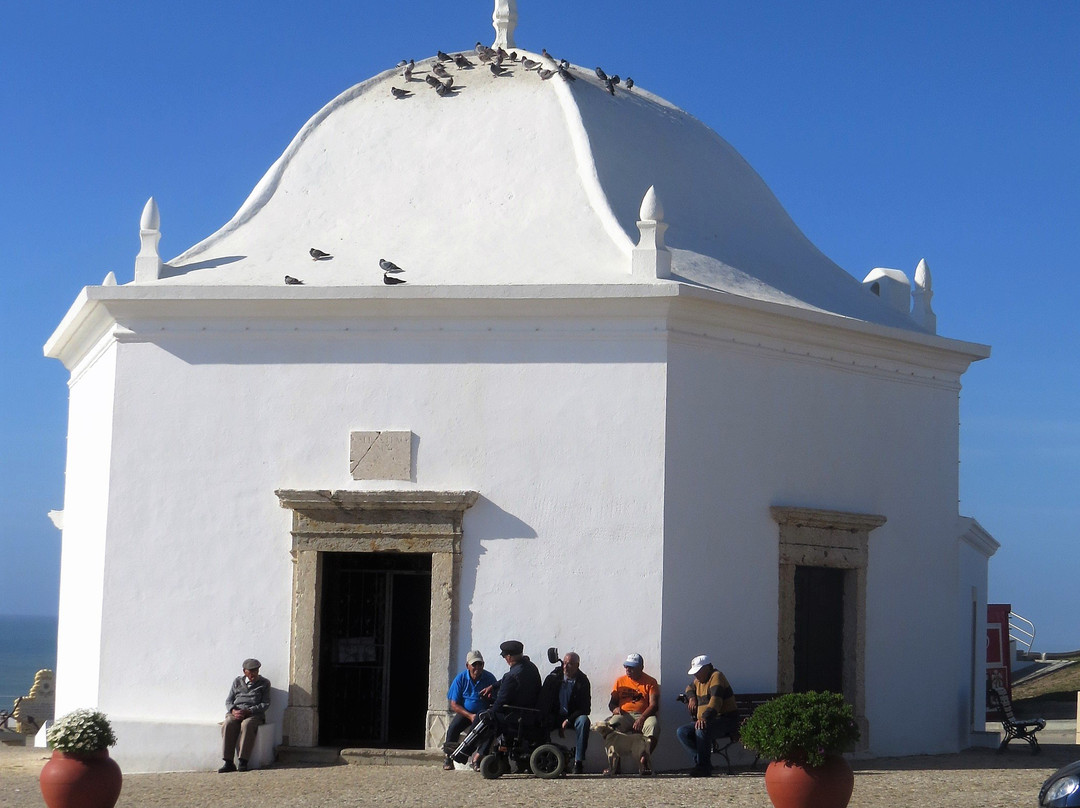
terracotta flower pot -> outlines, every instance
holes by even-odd
[[[113,808],[118,800],[122,785],[122,773],[117,763],[110,757],[107,748],[96,752],[86,753],[66,753],[56,750],[42,770],[39,780],[42,795],[48,808]]]
[[[853,771],[847,761],[840,755],[830,755],[823,766],[811,768],[788,761],[775,761],[768,766],[765,776],[766,791],[775,808],[846,808],[851,797],[854,783]]]

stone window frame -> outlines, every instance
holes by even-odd
[[[451,652],[456,640],[455,587],[459,576],[463,513],[477,501],[477,491],[341,491],[275,490],[281,506],[292,510],[291,551],[293,562],[289,679],[289,702],[283,717],[283,745],[310,747],[318,745],[318,695],[323,554],[329,552],[397,552],[431,554],[431,616],[425,746],[430,749],[440,747],[447,722],[445,688],[452,669]]]
[[[770,506],[770,514],[779,526],[778,654],[777,673],[777,693],[792,692],[794,682],[795,614],[795,570],[797,566],[827,567],[847,570],[844,576],[843,695],[854,708],[861,735],[860,748],[865,749],[869,743],[869,727],[865,712],[866,699],[865,688],[866,604],[869,533],[887,521],[882,515],[788,506]]]

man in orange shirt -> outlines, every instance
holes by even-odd
[[[654,678],[644,673],[641,654],[630,653],[624,662],[624,675],[618,678],[613,687],[609,704],[612,715],[606,722],[620,732],[641,732],[648,741],[650,754],[656,747],[659,731],[659,724],[657,714],[659,707],[659,685]]]

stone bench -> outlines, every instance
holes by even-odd
[[[118,741],[109,754],[117,761],[125,773],[184,771],[216,771],[221,764],[221,726],[223,722],[210,720],[167,720],[109,716]],[[275,761],[279,725],[268,721],[260,727],[249,763],[250,768],[264,768]]]

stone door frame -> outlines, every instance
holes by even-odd
[[[293,512],[291,526],[293,569],[290,648],[289,701],[283,720],[283,745],[310,747],[318,745],[318,696],[323,552],[395,552],[431,554],[431,618],[425,746],[439,748],[446,729],[445,687],[452,670],[450,653],[455,641],[456,609],[455,588],[459,575],[463,515],[479,496],[475,491],[363,491],[277,490],[279,503]]]
[[[886,516],[788,506],[772,506],[769,513],[779,525],[779,585],[777,693],[792,692],[795,670],[795,567],[800,566],[839,568],[847,571],[844,577],[843,656],[843,689],[845,698],[853,707],[861,734],[860,748],[867,748],[869,741],[869,728],[865,713],[865,672],[866,594],[869,533],[886,522]]]

